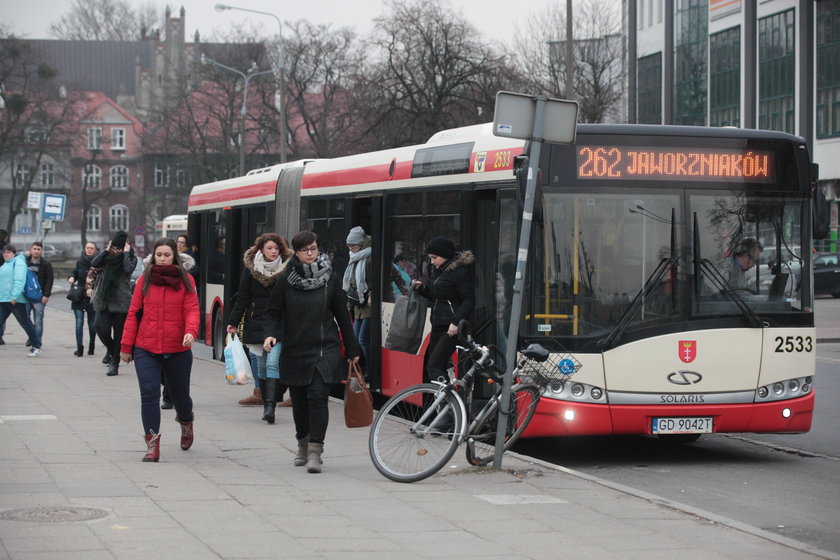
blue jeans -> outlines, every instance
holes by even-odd
[[[9,315],[13,315],[25,332],[34,348],[41,348],[41,340],[26,312],[26,304],[19,302],[13,305],[9,302],[0,302],[0,332],[0,337],[3,334],[6,321]]]
[[[95,315],[92,305],[89,301],[83,304],[83,309],[73,309],[75,320],[75,330],[77,346],[83,346],[83,332],[85,316],[86,314],[87,316],[90,344],[93,344],[96,334],[95,323],[94,319]]]
[[[364,319],[355,319],[353,323],[353,330],[364,358],[364,367],[361,369],[367,378],[369,364],[370,328],[371,318],[366,318]]]
[[[193,359],[191,350],[169,354],[154,354],[136,346],[133,353],[136,373],[141,395],[141,413],[144,435],[159,433],[161,416],[160,408],[161,380],[165,378],[170,399],[176,411],[178,420],[190,423],[193,419],[193,404],[190,394],[190,378]],[[118,359],[117,355],[112,359]]]
[[[281,345],[278,341],[269,353],[264,352],[256,356],[257,367],[254,372],[254,378],[264,379],[268,378],[273,379],[279,379],[280,375],[280,368],[279,370],[280,360]]]
[[[39,340],[43,340],[43,324],[45,308],[45,304],[36,302],[31,302],[26,304],[26,310],[27,316],[31,316],[31,320],[35,328]]]

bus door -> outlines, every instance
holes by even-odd
[[[475,279],[476,305],[472,320],[473,336],[482,343],[495,346],[502,357],[505,352],[510,316],[519,232],[516,192],[513,188],[502,190],[487,190],[475,192],[474,216],[466,221],[472,224],[471,242],[465,244],[465,248],[471,249],[475,256]],[[492,394],[492,388],[482,383],[476,383],[476,397],[480,399],[488,397]]]
[[[226,287],[225,298],[226,305],[232,305],[233,299],[239,288],[239,283],[244,265],[242,259],[245,251],[252,246],[256,238],[263,233],[267,232],[267,217],[274,215],[273,206],[274,202],[266,205],[238,207],[231,208],[228,212],[229,221],[227,247],[225,256],[227,273],[230,281],[225,282]]]
[[[346,227],[343,240],[346,249],[346,236],[350,229],[360,225],[371,238],[372,248],[370,259],[371,263],[371,284],[369,288],[372,295],[371,306],[371,318],[369,322],[369,346],[365,371],[372,387],[377,388],[381,387],[381,350],[383,342],[380,325],[382,293],[382,286],[381,275],[376,272],[382,269],[382,196],[377,196],[349,199],[346,208]]]

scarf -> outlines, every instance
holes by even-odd
[[[342,285],[343,290],[354,300],[363,304],[365,303],[365,295],[368,291],[368,287],[365,280],[366,262],[371,252],[371,247],[367,247],[355,253],[351,253],[348,266],[345,270]],[[355,293],[350,291],[355,279]]]
[[[264,276],[270,277],[275,275],[281,271],[282,258],[278,256],[278,258],[273,261],[267,261],[261,251],[256,251],[253,261],[254,270]]]
[[[331,275],[331,264],[326,254],[319,254],[318,258],[315,262],[308,264],[304,264],[295,256],[293,259],[291,268],[288,275],[288,280],[289,284],[297,289],[306,291],[318,289],[326,285]]]
[[[168,286],[180,291],[182,285],[182,280],[177,265],[155,265],[151,266],[150,279],[152,285]]]
[[[125,275],[123,268],[124,256],[124,252],[117,254],[109,253],[105,257],[100,288],[101,296],[99,296],[99,301],[104,302],[109,302],[113,291],[118,286],[120,279],[124,276],[129,277]]]

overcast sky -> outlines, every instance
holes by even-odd
[[[331,23],[335,27],[350,26],[363,35],[370,31],[372,19],[384,12],[384,0],[219,0],[221,3],[273,13],[286,22],[305,19],[313,23]],[[510,43],[517,27],[523,28],[523,21],[532,13],[544,11],[547,5],[565,0],[526,0],[518,2],[507,0],[448,0],[453,7],[461,12],[486,38]],[[186,37],[189,42],[197,29],[202,37],[208,37],[216,32],[221,32],[234,21],[261,25],[266,34],[274,34],[277,24],[273,18],[239,11],[218,12],[213,9],[218,0],[183,0],[174,2],[153,0],[153,4],[160,7],[161,18],[166,5],[171,6],[173,15],[177,16],[182,5],[186,11]],[[71,7],[71,0],[0,0],[0,12],[3,22],[15,35],[35,39],[51,38],[48,34],[49,25],[61,17]]]

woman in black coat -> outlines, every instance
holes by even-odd
[[[82,288],[82,297],[76,301],[71,302],[71,308],[74,312],[77,349],[74,355],[80,357],[84,355],[83,334],[84,321],[86,314],[88,322],[89,340],[88,355],[94,355],[96,333],[95,322],[95,314],[91,300],[87,295],[85,288],[86,278],[91,267],[92,259],[98,254],[98,248],[95,242],[90,241],[85,244],[84,250],[77,261],[73,272],[67,281],[72,285],[80,281]]]
[[[269,351],[282,336],[283,346],[281,361],[282,380],[290,389],[298,449],[294,462],[295,466],[306,466],[309,473],[321,472],[321,457],[329,418],[328,401],[331,386],[346,377],[346,368],[341,359],[341,345],[343,340],[345,358],[353,362],[358,362],[359,347],[354,335],[347,306],[347,298],[341,287],[342,277],[332,273],[330,262],[326,255],[319,253],[317,235],[310,231],[301,231],[292,240],[294,255],[272,291],[268,304],[264,350]]]
[[[433,267],[428,285],[418,281],[414,281],[414,288],[431,302],[431,327],[430,341],[425,354],[424,383],[433,380],[448,381],[447,369],[448,361],[456,348],[457,342],[458,322],[469,317],[475,306],[475,296],[472,266],[474,262],[474,257],[471,251],[456,252],[454,244],[446,238],[436,237],[427,243],[426,251]]]
[[[257,237],[253,246],[246,251],[243,258],[244,267],[240,281],[237,299],[227,319],[227,332],[235,335],[241,322],[242,324],[241,340],[257,358],[258,369],[256,373],[264,406],[262,419],[272,425],[275,421],[275,407],[278,400],[282,401],[282,395],[286,386],[279,383],[281,346],[279,342],[267,352],[262,349],[266,336],[264,328],[265,312],[272,289],[282,274],[292,254],[285,239],[276,233],[266,233]]]

